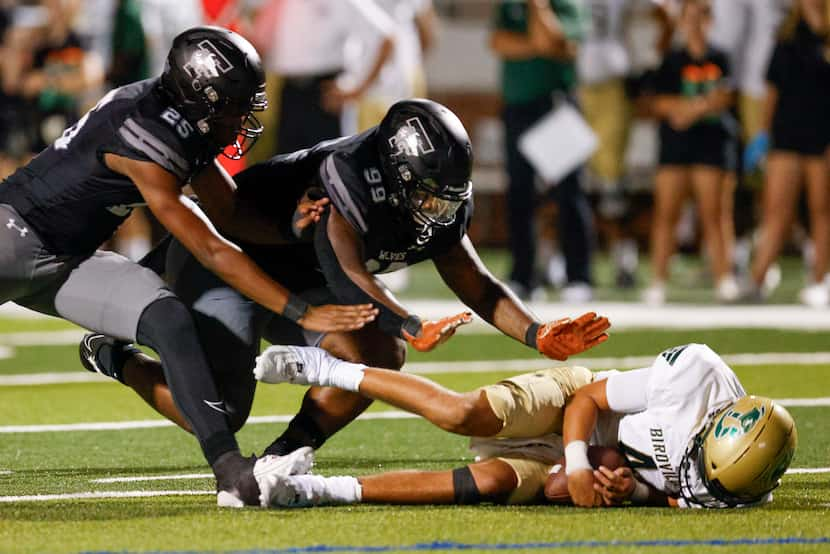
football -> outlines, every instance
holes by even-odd
[[[550,503],[566,505],[571,503],[567,485],[567,476],[565,470],[565,458],[563,457],[554,466],[550,474],[547,479],[544,492],[546,498]],[[588,460],[595,469],[604,466],[612,470],[622,466],[628,465],[625,456],[619,452],[616,448],[591,445],[588,448]]]

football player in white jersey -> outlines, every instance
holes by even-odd
[[[572,501],[579,506],[597,506],[628,498],[636,502],[684,507],[737,507],[767,502],[793,457],[797,441],[795,424],[787,411],[769,399],[747,395],[735,374],[717,354],[706,345],[690,344],[670,349],[660,354],[650,367],[611,375],[582,388],[573,395],[564,416],[563,433],[569,490]],[[597,475],[586,457],[587,443],[593,439],[601,444],[618,444],[629,460],[630,468],[619,468],[610,480]],[[611,423],[618,418],[617,429]],[[598,476],[603,483],[594,483]]]
[[[423,472],[397,472],[359,477],[323,477],[315,475],[271,475],[270,497],[261,499],[264,506],[298,506],[368,502],[408,504],[419,503],[534,502],[542,499],[546,481],[554,480],[564,447],[568,492],[574,504],[587,507],[620,504],[718,508],[753,505],[771,500],[771,494],[793,457],[797,440],[794,422],[785,409],[766,398],[747,396],[736,376],[718,355],[705,345],[690,344],[663,351],[650,367],[624,372],[591,372],[581,367],[563,367],[522,375],[460,395],[420,377],[342,361],[315,347],[272,346],[258,358],[255,374],[260,381],[331,386],[360,393],[417,414],[448,431],[475,437],[470,444],[480,457],[475,464],[449,471]],[[588,452],[588,444],[619,447],[629,464],[615,469],[597,468],[596,451]],[[307,448],[295,455],[311,456]]]

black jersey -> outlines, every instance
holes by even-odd
[[[158,87],[158,79],[150,79],[116,89],[107,94],[97,105],[59,138],[30,162],[0,184],[0,202],[13,206],[36,232],[47,247],[55,254],[83,255],[91,253],[110,237],[135,206],[145,204],[139,191],[129,178],[111,170],[104,163],[103,154],[111,153],[137,160],[153,162],[175,175],[184,185],[193,173],[210,159],[209,146],[194,128],[167,102]]]
[[[309,186],[317,185],[322,186],[338,211],[363,238],[366,269],[373,273],[389,272],[438,256],[460,241],[466,233],[473,213],[472,200],[466,201],[459,209],[454,222],[447,227],[436,227],[432,238],[424,244],[418,245],[415,224],[408,215],[389,202],[390,185],[382,175],[377,143],[377,127],[360,134],[323,142],[309,149],[286,155],[276,156],[237,175],[235,179],[241,195],[249,197],[261,208],[283,222],[290,222],[297,201]],[[269,263],[260,256],[255,256],[256,261],[264,265]]]

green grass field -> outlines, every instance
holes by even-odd
[[[830,550],[830,473],[787,474],[771,505],[752,510],[680,511],[665,509],[584,510],[543,506],[412,507],[364,506],[321,508],[290,511],[250,509],[238,511],[217,509],[206,467],[194,439],[174,427],[22,433],[1,429],[0,451],[0,552],[148,552],[247,551],[280,552],[508,551],[685,552],[817,552]],[[466,439],[444,433],[417,419],[374,419],[355,422],[319,450],[316,471],[322,474],[363,474],[396,469],[438,469],[455,467],[471,460]],[[158,419],[130,390],[114,382],[0,386],[0,422],[1,426],[111,422]],[[663,348],[686,342],[706,342],[721,353],[830,352],[830,333],[757,330],[628,331],[615,333],[610,341],[589,354],[593,357],[655,355]],[[734,367],[748,391],[778,398],[823,398],[830,392],[830,366],[789,364],[784,361],[776,365]],[[793,468],[824,468],[830,465],[830,405],[789,408],[798,423],[800,445]],[[493,335],[461,334],[430,356],[412,355],[411,361],[526,359],[535,355],[509,339]],[[0,376],[28,373],[79,371],[75,345],[41,346],[15,347],[10,358],[0,361]],[[284,385],[259,387],[253,416],[293,414],[301,398],[302,388]],[[243,451],[258,451],[282,431],[284,423],[254,423],[238,434]],[[62,495],[115,491],[179,491],[165,496],[9,501],[10,497],[29,495]],[[460,391],[498,380],[504,372],[431,374],[437,381]],[[0,321],[0,345],[3,331],[60,331],[72,327],[52,321]],[[103,483],[93,481],[104,478],[168,476],[195,473],[195,478]],[[377,403],[370,411],[390,409]]]

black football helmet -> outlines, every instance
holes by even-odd
[[[265,78],[259,54],[247,40],[232,31],[218,27],[202,26],[189,29],[176,36],[169,52],[161,79],[162,88],[182,115],[186,119],[224,155],[232,159],[239,159],[251,148],[263,131],[263,126],[252,113],[265,110],[268,104],[265,89]]]
[[[379,126],[379,145],[382,168],[387,180],[391,185],[389,201],[409,214],[418,227],[418,243],[423,244],[431,238],[434,227],[448,226],[454,222],[457,210],[472,194],[471,176],[473,159],[470,138],[458,117],[443,105],[426,99],[411,99],[398,102],[391,107]]]

